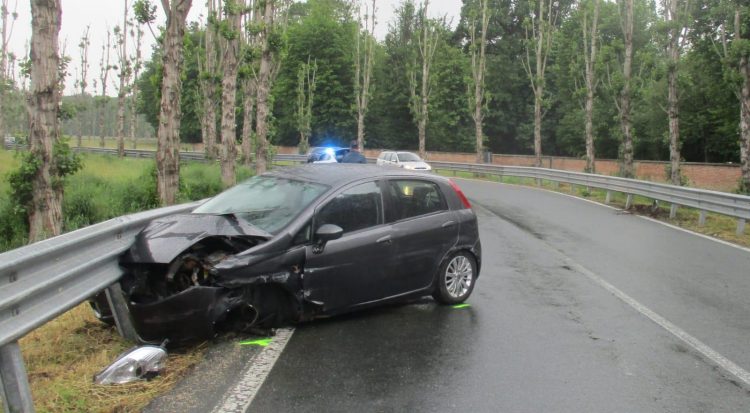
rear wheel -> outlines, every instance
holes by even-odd
[[[456,304],[465,301],[470,295],[473,290],[476,272],[476,261],[470,252],[460,251],[449,257],[441,266],[437,277],[435,289],[432,294],[435,300],[443,304]]]

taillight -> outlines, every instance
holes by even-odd
[[[471,204],[470,203],[460,188],[456,183],[449,179],[450,186],[453,188],[457,196],[458,196],[462,203],[465,208],[471,208]]]

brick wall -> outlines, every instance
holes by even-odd
[[[683,163],[682,168],[682,174],[687,177],[689,186],[700,188],[731,192],[736,189],[740,178],[740,166],[735,164],[721,164]],[[669,162],[651,161],[635,161],[636,175],[638,179],[661,182],[666,182],[666,168]],[[576,158],[544,156],[542,164],[547,168],[582,172],[585,168],[585,160]],[[471,163],[475,162],[476,155],[472,153],[427,152],[425,157],[427,161],[431,160],[448,162]],[[493,164],[513,166],[533,166],[535,158],[529,155],[510,155],[492,154]],[[619,163],[614,160],[596,160],[596,173],[607,175],[616,175],[619,171]],[[278,147],[278,153],[289,154],[297,154],[297,147]],[[378,156],[381,150],[377,149],[368,149],[364,151],[365,156],[374,158]]]

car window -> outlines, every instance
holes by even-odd
[[[380,160],[386,159],[387,153],[385,152],[381,152],[381,153],[378,157],[378,159],[382,159]]]
[[[386,222],[390,223],[396,221],[448,209],[441,192],[436,184],[428,181],[412,180],[391,180],[388,184],[388,190],[390,195],[391,201],[386,212]]]
[[[378,225],[380,221],[382,202],[381,192],[379,187],[376,182],[368,182],[348,189],[337,196],[321,209],[316,216],[316,229],[325,224],[332,224],[337,225],[343,229],[345,233],[351,232]]]
[[[422,160],[416,155],[412,153],[408,152],[399,152],[397,155],[400,161],[403,162],[417,162]]]
[[[192,212],[196,214],[231,214],[265,231],[273,234],[285,226],[299,213],[328,188],[324,185],[269,176],[256,176],[235,186],[211,199]]]

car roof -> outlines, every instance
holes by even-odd
[[[337,187],[347,183],[371,177],[375,178],[386,177],[412,177],[433,180],[431,181],[447,180],[445,178],[432,174],[411,171],[400,168],[389,168],[375,165],[359,164],[308,164],[302,166],[276,169],[265,175],[295,180],[299,180],[322,184]]]

